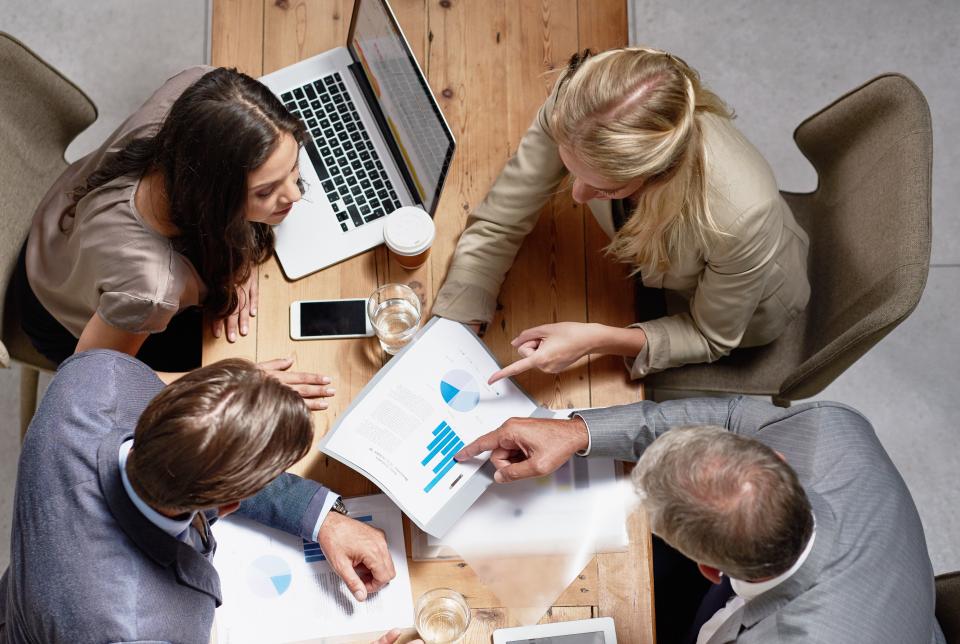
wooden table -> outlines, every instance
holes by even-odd
[[[626,44],[626,0],[392,0],[393,8],[454,132],[458,147],[436,218],[438,233],[429,263],[413,272],[400,268],[381,247],[295,282],[287,282],[274,258],[260,268],[260,310],[249,335],[234,344],[205,337],[203,363],[237,355],[258,361],[295,354],[297,368],[331,375],[337,393],[328,411],[314,414],[317,441],[386,360],[375,340],[290,341],[288,307],[292,300],[365,297],[383,282],[407,282],[422,296],[426,320],[469,212],[480,202],[496,175],[510,157],[555,79],[547,72],[562,68],[572,53],[587,47],[599,50]],[[625,325],[633,320],[632,288],[624,269],[602,256],[606,238],[585,208],[575,205],[566,190],[547,205],[536,229],[527,239],[500,295],[501,308],[484,339],[502,364],[517,358],[508,341],[523,329],[541,323],[565,320]],[[345,43],[353,0],[214,0],[212,22],[212,64],[235,67],[256,77]],[[654,643],[649,531],[639,512],[630,518],[631,549],[626,553],[597,555],[542,620],[557,621],[610,615],[616,619],[619,642],[626,644]],[[584,359],[578,367],[557,375],[525,373],[517,381],[541,404],[555,408],[600,406],[642,399],[642,389],[629,381],[619,358]],[[414,594],[439,585],[461,590],[474,612],[467,641],[489,643],[492,630],[508,625],[505,611],[465,564],[454,562],[410,563]],[[325,484],[347,497],[377,492],[369,481],[315,450],[292,470]]]

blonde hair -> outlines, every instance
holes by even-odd
[[[666,52],[645,48],[622,48],[593,55],[573,56],[561,83],[549,125],[556,142],[573,152],[581,161],[612,182],[625,183],[644,176],[645,180],[636,208],[606,250],[621,261],[633,263],[646,274],[663,273],[669,268],[670,251],[678,249],[681,239],[691,234],[705,246],[718,232],[707,205],[706,153],[702,142],[701,117],[705,112],[732,119],[732,113],[718,96],[701,85],[698,73],[678,58]]]

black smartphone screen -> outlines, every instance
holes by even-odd
[[[308,336],[364,335],[366,331],[366,302],[362,300],[345,300],[341,301],[300,302],[300,336]]]

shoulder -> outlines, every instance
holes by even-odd
[[[109,432],[117,422],[125,420],[122,414],[131,404],[134,422],[145,405],[165,386],[153,370],[135,358],[120,352],[104,349],[96,349],[73,355],[63,362],[51,382],[38,411],[38,417],[55,422],[59,420],[74,423],[95,423],[98,417],[103,420],[110,419],[109,426],[94,428],[101,433]]]
[[[708,190],[707,199],[711,213],[721,230],[732,233],[750,224],[753,219],[766,217],[775,214],[782,201],[772,169],[757,148],[753,146],[728,118],[711,114],[703,114],[699,118],[703,139]]]
[[[154,135],[175,101],[193,84],[205,74],[215,68],[207,66],[193,66],[182,71],[166,80],[121,127],[122,138],[117,141],[116,146],[131,138],[139,138]]]

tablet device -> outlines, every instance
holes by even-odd
[[[493,634],[493,644],[616,644],[617,640],[615,632],[613,619],[608,617],[502,629],[496,630]]]

